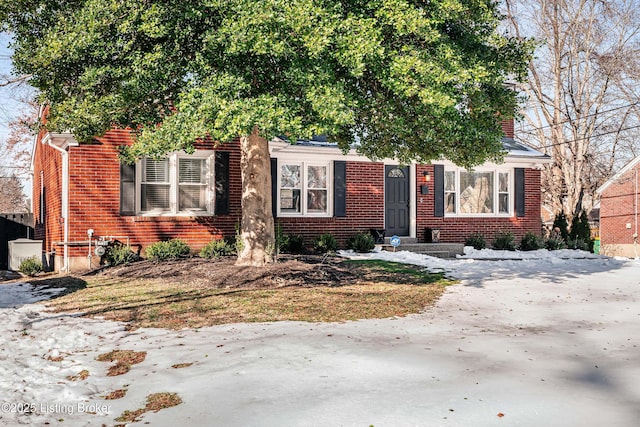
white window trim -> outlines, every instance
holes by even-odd
[[[324,161],[301,159],[277,158],[277,199],[272,202],[277,203],[277,217],[311,217],[324,218],[333,216],[333,161]],[[301,193],[301,213],[282,211],[281,206],[281,192],[282,188],[281,177],[281,169],[283,165],[300,165],[302,182]],[[322,166],[327,168],[327,212],[307,212],[307,168],[310,166]]]
[[[210,216],[214,214],[215,200],[215,151],[211,150],[197,150],[194,154],[190,155],[184,152],[175,152],[167,155],[169,162],[169,181],[170,185],[169,210],[165,211],[142,211],[141,207],[142,203],[142,159],[136,163],[136,174],[135,207],[137,215],[151,217],[174,216]],[[202,159],[206,160],[206,210],[178,210],[179,194],[178,169],[178,162],[180,158]]]
[[[515,210],[514,206],[515,200],[515,189],[514,168],[501,167],[495,168],[478,168],[471,171],[461,168],[445,167],[445,172],[455,172],[456,204],[456,212],[446,212],[446,196],[445,199],[445,217],[474,218],[487,218],[496,217],[509,218],[515,216]],[[493,173],[493,212],[489,213],[459,213],[460,205],[461,201],[460,196],[461,192],[460,183],[460,175],[462,172],[481,173]],[[499,182],[498,173],[508,173],[508,185],[509,197],[508,204],[508,213],[503,213],[499,212]],[[445,190],[443,194],[446,194],[446,188]]]

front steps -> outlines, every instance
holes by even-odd
[[[395,248],[395,251],[407,251],[426,255],[441,258],[456,258],[457,255],[464,255],[464,245],[460,243],[417,243],[415,238],[406,238],[401,238],[401,244]],[[381,245],[382,250],[394,252],[394,248],[390,243],[389,238],[385,238],[385,244]]]

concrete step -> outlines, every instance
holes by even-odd
[[[454,258],[458,255],[462,255],[464,246],[463,244],[453,243],[419,243],[409,242],[405,243],[404,238],[399,246],[395,250],[398,251],[407,251],[442,258]],[[388,251],[395,251],[394,247],[389,244],[382,245],[382,249]]]

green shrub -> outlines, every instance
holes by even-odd
[[[531,251],[540,249],[544,248],[545,244],[541,237],[536,234],[532,232],[527,232],[522,238],[520,244],[520,250],[525,251]]]
[[[348,248],[360,253],[364,253],[371,252],[375,247],[375,240],[371,233],[359,232],[348,239],[347,246]]]
[[[498,232],[493,240],[492,245],[493,249],[500,250],[504,250],[515,251],[516,247],[514,234],[510,232]]]
[[[557,236],[558,237],[552,237],[548,238],[545,242],[545,248],[551,251],[556,250],[565,249],[566,245],[564,241],[561,237]]]
[[[104,258],[109,265],[114,266],[124,264],[128,264],[139,260],[139,256],[127,246],[115,241],[113,245],[108,246],[105,253]]]
[[[304,240],[302,235],[291,234],[287,234],[283,233],[281,226],[278,224],[276,227],[276,244],[279,253],[283,253],[298,254],[304,252]]]
[[[190,248],[186,243],[179,239],[172,239],[172,240],[153,243],[146,248],[146,252],[147,258],[153,261],[162,261],[176,259],[190,255]]]
[[[32,277],[39,273],[43,271],[43,265],[41,261],[39,261],[35,256],[23,260],[20,264],[19,269],[20,272],[28,276]]]
[[[593,240],[591,237],[591,231],[590,226],[586,212],[582,211],[580,215],[575,217],[572,222],[571,230],[569,234],[569,239],[567,240],[569,248],[578,249],[593,252]]]
[[[486,240],[483,234],[479,233],[474,233],[465,239],[465,246],[471,246],[475,248],[473,249],[480,250],[486,248]]]
[[[235,247],[226,240],[224,239],[216,239],[211,241],[204,247],[202,249],[199,254],[200,257],[208,259],[231,255],[235,253]]]
[[[561,239],[566,242],[569,236],[568,229],[568,222],[566,217],[564,213],[560,211],[560,213],[556,215],[553,224],[553,230],[560,234]]]
[[[316,237],[313,242],[313,248],[315,252],[320,253],[335,252],[338,248],[337,241],[333,235],[329,233],[326,233]]]
[[[581,238],[578,238],[574,240],[570,238],[567,242],[567,247],[570,249],[587,251],[592,252],[593,250],[593,243],[590,238],[589,241],[586,241]]]

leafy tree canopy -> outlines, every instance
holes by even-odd
[[[14,36],[14,61],[16,72],[31,75],[30,83],[40,90],[40,101],[50,105],[47,127],[57,132],[71,129],[79,140],[88,140],[115,125],[140,130],[138,142],[129,152],[130,156],[157,155],[180,149],[191,151],[195,140],[207,135],[223,143],[256,128],[266,140],[281,134],[292,140],[324,133],[345,148],[358,141],[360,152],[373,158],[394,157],[404,162],[431,160],[442,156],[467,167],[501,155],[501,120],[512,117],[517,105],[516,95],[504,85],[506,80],[522,78],[528,57],[528,46],[498,32],[501,17],[495,0],[323,0],[14,0],[0,5],[0,21]]]

